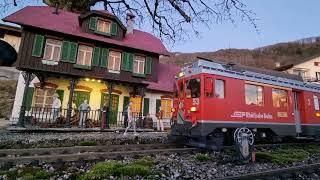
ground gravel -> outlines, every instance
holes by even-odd
[[[93,141],[97,143],[97,145],[120,144],[134,144],[141,143],[139,144],[162,143],[167,143],[167,134],[158,132],[145,132],[139,133],[135,137],[132,132],[125,136],[120,132],[116,133],[106,132],[86,132],[78,133],[80,132],[72,133],[14,133],[7,131],[2,130],[0,133],[0,148],[28,148],[43,147],[66,146],[73,146],[77,145],[81,142],[86,141]]]

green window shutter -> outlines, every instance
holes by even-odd
[[[124,96],[123,105],[123,112],[127,111],[125,109],[125,107],[129,104],[130,100],[130,97],[126,96]]]
[[[29,111],[30,111],[32,104],[34,89],[33,87],[28,87],[28,91],[26,96],[24,100],[25,100],[26,110]]]
[[[97,30],[97,17],[91,17],[90,20],[89,25],[89,29],[94,30],[94,31]]]
[[[149,112],[149,98],[144,98],[143,114],[145,117]]]
[[[100,48],[98,47],[94,47],[93,53],[92,64],[94,66],[99,66],[100,52]]]
[[[132,73],[133,69],[133,66],[134,54],[130,53],[129,53],[128,57],[129,55],[128,60],[128,71],[131,71]]]
[[[77,43],[71,42],[70,43],[70,49],[69,58],[69,62],[74,63],[76,62],[77,53],[78,45]]]
[[[125,71],[128,71],[128,66],[127,68],[128,65],[128,61],[127,63],[128,59],[128,53],[124,52],[123,51],[122,56],[121,69]]]
[[[113,22],[112,21],[111,30],[111,35],[116,36],[118,32],[118,27],[117,23]]]
[[[63,101],[64,95],[64,90],[59,90],[61,89],[57,90],[56,91],[56,92],[59,96],[59,98],[61,102],[62,105]]]
[[[35,35],[33,47],[32,54],[32,56],[39,57],[43,56],[42,55],[43,49],[44,40],[44,36],[40,35]]]
[[[66,62],[70,61],[69,60],[70,44],[71,43],[67,41],[63,41],[62,46],[61,57],[61,61]]]
[[[108,63],[109,49],[105,48],[103,48],[102,51],[101,59],[101,63],[100,66],[103,67],[107,67]]]
[[[158,113],[160,109],[161,103],[161,99],[156,99],[156,113]]]
[[[152,70],[152,58],[151,57],[147,57],[146,59],[145,74],[151,74]]]

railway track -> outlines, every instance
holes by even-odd
[[[259,172],[232,176],[220,178],[219,179],[232,180],[236,180],[247,179],[245,180],[252,179],[262,179],[260,180],[267,179],[290,179],[294,179],[302,175],[309,175],[315,172],[319,172],[320,170],[320,163],[312,163],[314,164],[310,164],[298,166],[283,168],[272,170]]]
[[[0,149],[0,165],[3,165],[7,163],[13,164],[24,163],[39,162],[43,161],[48,162],[54,162],[58,161],[67,162],[71,162],[81,160],[103,160],[107,158],[116,158],[120,156],[129,155],[141,155],[161,153],[174,152],[186,152],[199,150],[197,148],[187,147],[179,145],[167,144],[132,144],[130,145],[120,145],[98,146],[80,146],[68,147],[46,148],[15,149]]]

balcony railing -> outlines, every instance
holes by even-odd
[[[84,122],[82,127],[90,128],[101,127],[103,122],[103,117],[107,117],[107,124],[111,127],[127,127],[127,114],[119,111],[111,111],[108,113],[104,112],[100,109],[87,111],[81,111],[72,109],[71,113],[70,126],[73,127],[78,127],[81,125],[80,121]],[[66,127],[68,123],[66,118],[68,110],[66,109],[58,109],[38,107],[26,107],[25,114],[23,118],[24,124],[27,126],[35,126],[40,127],[47,128],[51,127],[52,128]],[[132,113],[132,117],[136,122],[137,128],[153,128],[153,124],[152,120],[147,120],[139,113]]]

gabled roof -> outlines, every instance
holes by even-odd
[[[148,89],[157,91],[168,92],[172,93],[174,89],[173,88],[174,86],[175,76],[180,72],[181,68],[175,65],[169,64],[165,64],[159,63],[158,68],[158,82],[146,82],[150,85],[147,86]]]
[[[320,54],[317,54],[317,55],[310,57],[306,58],[302,58],[296,61],[294,62],[296,63],[290,63],[290,62],[286,64],[279,67],[274,68],[274,70],[279,71],[285,71],[289,69],[293,68],[293,67],[306,62],[313,60],[317,58],[320,58]]]
[[[59,14],[54,14],[55,8],[46,6],[28,6],[10,15],[3,19],[3,21],[14,23],[24,26],[29,26],[42,29],[63,33],[68,35],[75,36],[105,43],[117,45],[141,50],[158,54],[167,55],[168,52],[163,44],[161,40],[149,33],[138,30],[135,29],[132,34],[128,34],[121,40],[113,39],[99,35],[83,32],[79,25],[78,20],[80,14],[71,12],[64,10],[59,10]]]

